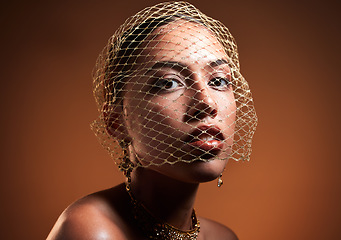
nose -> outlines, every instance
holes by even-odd
[[[186,97],[188,97],[189,98],[188,103],[188,109],[185,115],[185,122],[198,121],[205,119],[207,117],[214,118],[216,117],[218,112],[218,108],[217,103],[212,96],[212,94],[209,89],[205,86],[197,89],[192,88],[190,91],[193,93]]]

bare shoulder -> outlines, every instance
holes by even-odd
[[[220,240],[238,240],[238,238],[234,232],[229,228],[224,225],[209,219],[199,217],[201,229],[201,231],[200,231],[203,237],[202,239],[209,240],[219,239]]]
[[[115,193],[120,202],[125,202],[119,194],[120,190],[114,188],[107,190],[92,194],[81,199],[72,204],[62,213],[50,233],[47,239],[50,240],[57,240],[61,239],[65,240],[72,239],[91,239],[95,240],[114,239],[116,240],[127,239],[125,235],[125,230],[126,226],[124,217],[121,213],[119,209],[123,210],[124,206],[120,206],[110,201],[110,195]]]

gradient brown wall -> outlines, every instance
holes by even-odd
[[[249,0],[227,1],[193,1],[194,4],[206,14],[220,20],[229,27],[239,44],[242,72],[249,82],[254,96],[260,121],[254,142],[251,162],[230,162],[224,175],[224,186],[218,190],[215,182],[204,184],[200,190],[196,206],[198,214],[215,219],[231,227],[241,239],[259,240],[270,239],[282,240],[291,239],[340,239],[341,200],[340,177],[340,82],[340,20],[337,1],[283,1]],[[70,1],[66,3],[47,1],[40,3],[32,1],[14,1],[1,6],[1,40],[2,44],[1,75],[1,154],[1,224],[0,239],[44,239],[58,216],[69,203],[84,195],[119,183],[123,178],[89,129],[89,123],[98,116],[91,92],[91,71],[97,56],[111,34],[127,17],[158,1]]]

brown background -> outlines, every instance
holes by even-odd
[[[206,14],[220,20],[229,27],[239,44],[242,72],[249,82],[253,92],[260,121],[254,142],[251,162],[230,162],[224,175],[224,186],[218,190],[215,182],[203,184],[196,205],[199,214],[215,219],[231,227],[241,239],[259,240],[314,239],[341,239],[340,136],[340,25],[339,8],[335,1],[291,0],[284,1],[250,0],[226,1],[221,0],[193,1],[192,2]],[[88,193],[113,186],[124,179],[89,129],[89,123],[98,116],[91,92],[91,71],[97,56],[111,34],[127,17],[157,1],[123,0],[80,1],[14,1],[1,6],[1,144],[1,194],[0,203],[1,239],[44,239],[60,213],[71,202]]]

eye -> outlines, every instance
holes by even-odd
[[[179,80],[172,78],[163,78],[158,80],[154,83],[154,87],[155,87],[161,90],[176,90],[178,88],[183,86],[183,85]]]
[[[212,79],[208,82],[208,85],[214,88],[223,90],[228,89],[231,84],[230,80],[228,78],[220,77],[216,77]]]

